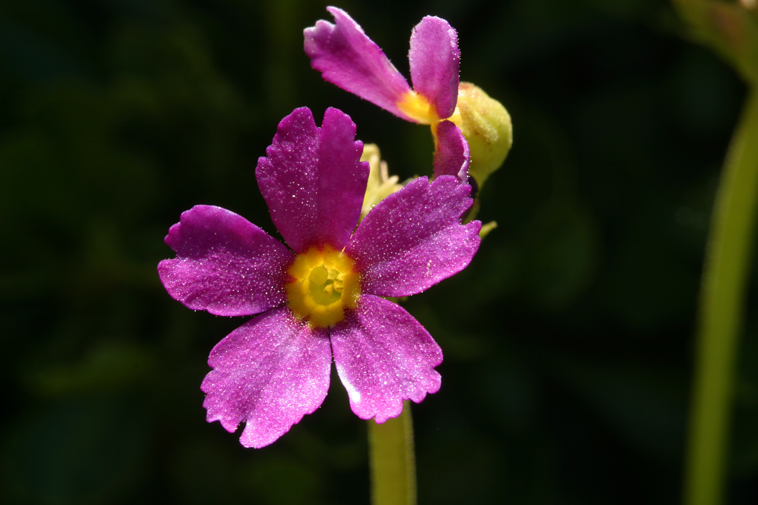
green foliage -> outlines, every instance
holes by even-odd
[[[690,25],[695,37],[721,54],[742,76],[746,81],[758,86],[758,6],[749,0],[731,2],[708,0],[674,0],[682,16]]]

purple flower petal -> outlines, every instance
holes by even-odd
[[[268,205],[273,222],[289,246],[297,253],[304,252],[308,247],[328,243],[338,250],[345,246],[358,221],[369,174],[368,162],[360,162],[363,144],[355,139],[356,126],[346,114],[334,108],[327,109],[321,129],[317,127],[310,110],[304,107],[295,110],[281,121],[271,146],[267,148],[267,157],[259,158],[256,175],[260,190]]]
[[[427,393],[436,393],[440,387],[440,374],[433,368],[442,363],[442,351],[427,331],[409,314],[401,307],[389,301],[370,295],[363,295],[356,310],[346,312],[346,319],[331,330],[331,340],[335,363],[340,379],[347,390],[353,412],[362,419],[375,418],[377,423],[382,423],[388,419],[400,415],[403,400],[408,399],[418,403],[423,400]]]
[[[459,128],[451,121],[443,121],[438,124],[436,131],[437,147],[434,154],[434,176],[438,177],[442,175],[451,175],[455,176],[462,182],[468,182],[468,170],[470,159],[468,144]]]
[[[235,213],[219,207],[199,205],[181,214],[180,222],[171,227],[165,241],[177,254],[177,258],[164,260],[159,263],[158,270],[162,282],[170,295],[191,309],[204,310],[216,315],[229,316],[254,315],[286,302],[286,295],[283,285],[287,279],[286,269],[293,259],[292,253],[282,244],[261,229]]]
[[[312,330],[308,325],[297,321],[287,307],[280,307],[258,316],[241,326],[218,343],[211,352],[208,363],[214,369],[204,379],[200,389],[207,394],[203,406],[207,409],[207,422],[218,420],[227,431],[234,432],[242,421],[247,423],[240,439],[242,446],[260,448],[272,443],[285,433],[305,415],[314,412],[322,403],[328,391],[331,362],[330,342],[326,330]]]
[[[456,107],[459,79],[460,55],[457,34],[447,21],[438,17],[426,16],[412,31],[409,56],[411,76],[414,90],[425,97],[433,104],[439,117],[444,119],[452,115]]]
[[[469,185],[459,183],[455,177],[441,175],[430,184],[425,176],[414,180],[399,191],[387,197],[373,208],[360,224],[345,251],[354,260],[362,276],[361,284],[362,292],[383,296],[406,296],[418,293],[465,268],[469,263],[479,247],[480,240],[478,233],[482,224],[477,220],[464,225],[460,224],[461,215],[472,205]]]
[[[326,7],[335,19],[335,25],[320,19],[315,26],[304,30],[305,41],[304,46],[305,52],[310,57],[312,67],[321,72],[324,79],[406,120],[414,121],[397,107],[397,103],[411,90],[408,83],[377,45],[366,36],[362,28],[344,11],[335,7]]]

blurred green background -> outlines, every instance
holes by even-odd
[[[246,450],[217,423],[206,424],[200,389],[209,350],[245,318],[219,318],[184,308],[165,293],[156,274],[157,261],[174,255],[162,239],[181,213],[197,203],[223,205],[276,234],[254,179],[254,165],[271,141],[279,120],[298,106],[311,106],[319,122],[326,106],[342,108],[358,124],[358,139],[379,144],[391,172],[406,176],[430,173],[432,144],[428,128],[409,124],[323,81],[302,51],[302,29],[328,16],[325,2],[310,0],[3,0],[0,4],[0,351],[4,414],[0,419],[0,501],[5,504],[255,503],[272,504],[367,504],[369,493],[365,423],[353,415],[336,374],[324,406],[267,449]],[[671,504],[679,501],[693,346],[693,326],[705,238],[720,168],[745,91],[739,79],[714,54],[685,40],[684,29],[669,4],[661,0],[454,0],[420,1],[340,2],[406,75],[409,30],[427,13],[444,17],[459,31],[463,80],[474,82],[509,109],[514,123],[514,147],[504,167],[483,187],[480,219],[498,221],[469,269],[405,303],[406,308],[429,329],[445,351],[442,390],[414,407],[420,504]],[[754,504],[758,493],[758,313],[752,296],[742,342],[729,475],[730,504]]]

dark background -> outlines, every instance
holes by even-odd
[[[298,106],[311,106],[318,122],[329,105],[351,114],[361,140],[378,143],[391,171],[404,177],[430,173],[432,144],[428,128],[407,123],[323,81],[302,51],[302,29],[328,16],[323,2],[303,0],[2,0],[0,7],[0,375],[4,413],[0,420],[0,501],[9,504],[249,503],[253,504],[367,504],[369,493],[365,423],[352,414],[336,374],[324,406],[267,449],[246,450],[217,423],[207,425],[199,387],[211,347],[246,318],[221,318],[188,310],[165,294],[155,270],[159,260],[173,255],[162,239],[181,212],[199,203],[223,205],[276,234],[254,179],[254,166],[273,137],[278,121]],[[690,42],[669,3],[656,0],[452,0],[433,2],[340,2],[406,75],[410,29],[426,14],[440,15],[459,30],[462,79],[476,83],[509,108],[514,124],[514,146],[504,166],[483,187],[480,219],[499,222],[467,270],[404,304],[430,331],[444,349],[443,388],[414,408],[420,504],[669,504],[679,502],[698,288],[711,205],[722,162],[746,90],[734,73],[711,52]],[[742,343],[730,467],[730,504],[753,504],[758,494],[758,358],[756,300],[750,298]]]

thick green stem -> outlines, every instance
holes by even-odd
[[[372,496],[372,505],[416,505],[416,484],[413,433],[410,402],[406,401],[401,415],[395,419],[390,419],[382,424],[377,424],[373,421],[368,421]]]
[[[743,318],[745,294],[749,271],[758,194],[758,93],[753,89],[748,98],[728,153],[716,198],[704,269],[700,306],[697,348],[691,410],[688,452],[685,473],[685,505],[718,505],[724,503],[724,486],[735,374],[735,356]]]

